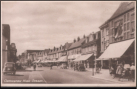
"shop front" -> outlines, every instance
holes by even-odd
[[[84,65],[85,68],[92,68],[93,61],[94,59],[94,55],[92,54],[84,54],[86,55],[81,55],[81,56],[74,60],[72,60],[76,63],[75,64],[77,63],[78,64],[80,64]]]
[[[68,58],[68,66],[69,68],[73,68],[74,66],[74,61],[72,60],[74,60],[81,56],[81,54],[76,54],[72,55],[69,55]]]
[[[123,64],[122,65],[127,67],[127,64],[129,68],[133,62],[135,65],[135,55],[134,51],[135,47],[134,48],[135,44],[134,39],[129,39],[131,40],[128,40],[116,43],[110,44],[109,46],[104,52],[97,60],[98,61],[100,61],[102,65],[102,68],[110,69],[111,66],[114,62],[117,66],[119,64]]]

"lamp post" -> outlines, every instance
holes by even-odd
[[[95,57],[94,62],[95,60],[95,63],[93,63],[92,72],[92,76],[94,76],[94,66],[95,64],[95,68],[96,70],[96,53],[93,53],[93,54]]]

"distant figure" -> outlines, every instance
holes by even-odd
[[[57,62],[57,68],[59,64]]]
[[[118,78],[119,82],[122,77],[122,73],[124,69],[122,64],[119,64],[117,68],[116,73],[118,75],[119,79]]]
[[[33,66],[35,72],[36,69],[36,64],[34,62]]]
[[[50,70],[51,68],[52,70],[52,66],[53,66],[51,62]]]
[[[102,67],[100,62],[99,61],[98,67],[101,72],[101,67]]]
[[[110,69],[111,70],[110,74],[114,77],[112,78],[115,78],[117,67],[115,62],[113,63],[112,64],[112,65]]]
[[[133,62],[130,68],[131,72],[131,78],[134,83],[135,77],[135,68],[136,68]]]

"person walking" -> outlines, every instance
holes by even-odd
[[[130,68],[131,72],[131,78],[134,83],[135,77],[135,66],[133,62]]]
[[[117,68],[115,67],[117,67],[116,64],[117,63],[113,63],[110,69],[111,70],[110,74],[114,77],[112,78],[115,78]]]
[[[57,62],[57,68],[59,64]]]
[[[99,61],[98,66],[100,72],[101,70],[101,63]]]
[[[52,65],[53,66],[51,62],[50,69],[52,69]]]
[[[76,64],[74,64],[74,72],[76,69]]]
[[[36,64],[34,62],[33,67],[34,71],[36,71]]]
[[[118,78],[119,82],[122,77],[122,74],[124,70],[123,65],[121,64],[119,64],[117,68],[116,73],[118,75],[119,79]]]

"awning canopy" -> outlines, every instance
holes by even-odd
[[[80,56],[82,55],[80,54],[74,54],[76,55],[72,55],[68,56],[68,59],[75,59],[79,57]]]
[[[57,61],[48,60],[46,61],[44,61],[44,63],[55,62]]]
[[[108,47],[104,52],[99,58],[99,59],[96,60],[103,59],[115,58],[119,58],[123,55],[133,42],[134,40],[135,39],[131,39],[129,40],[128,40],[116,43],[110,44]]]
[[[58,61],[59,62],[67,62],[67,56],[63,56],[59,58]]]
[[[79,61],[86,60],[94,54],[88,54],[86,55],[82,55],[73,61]]]

